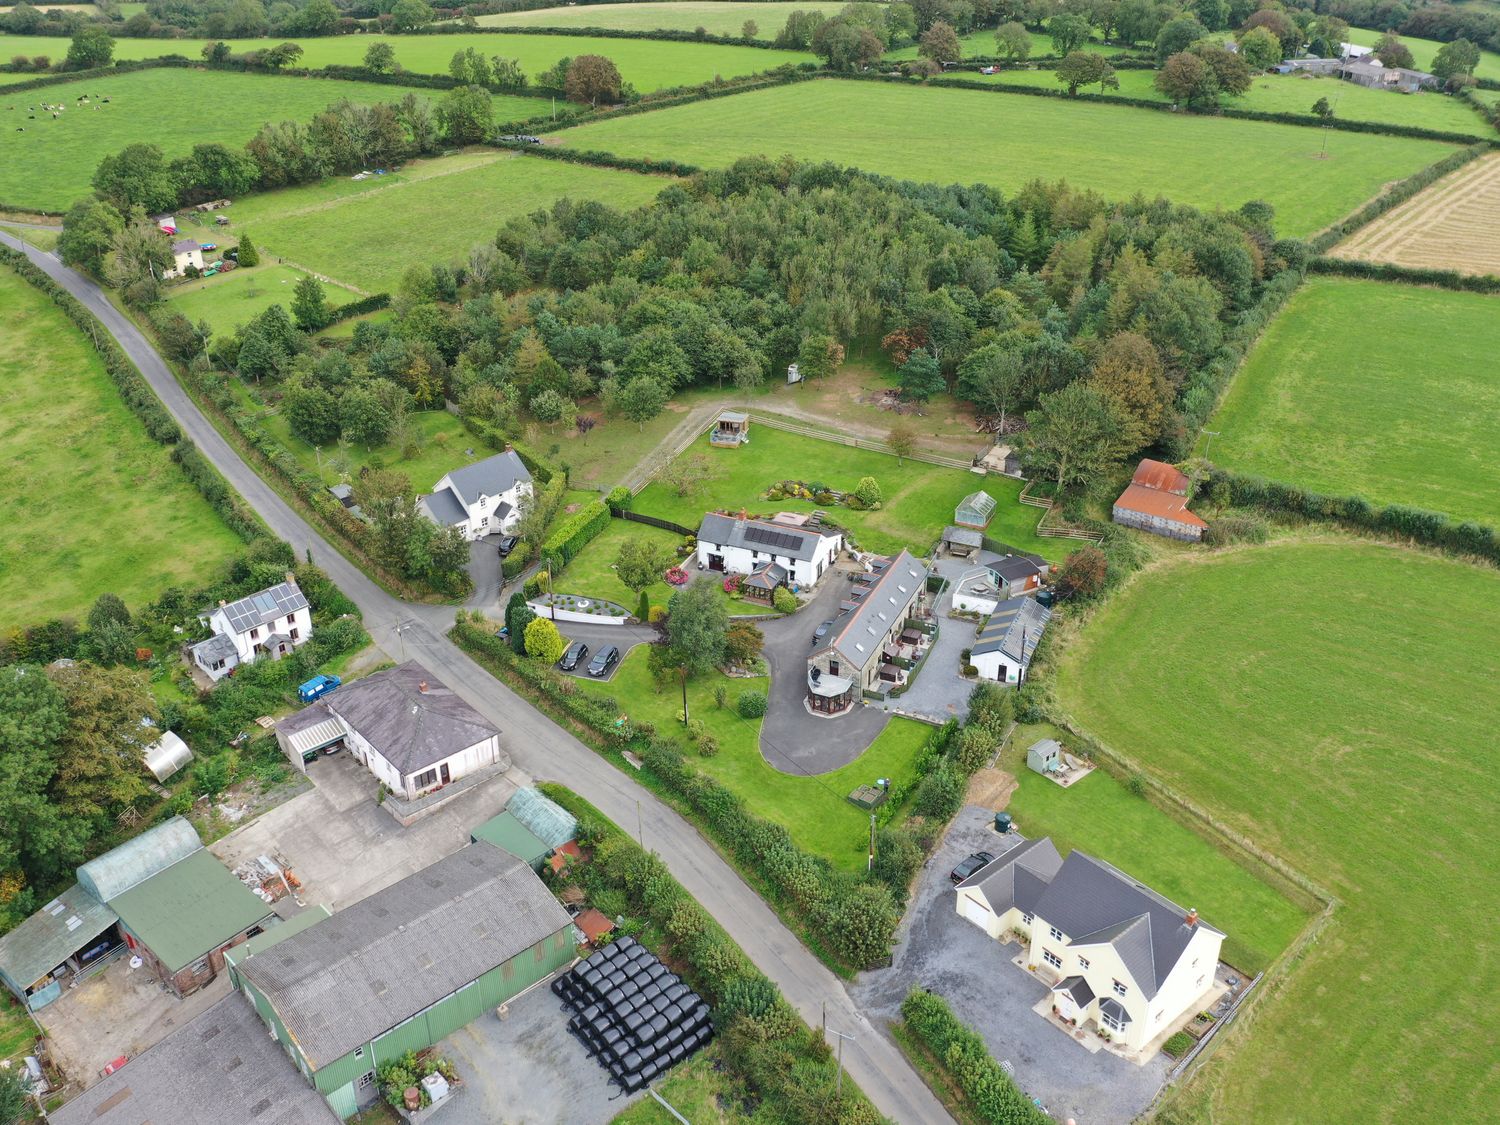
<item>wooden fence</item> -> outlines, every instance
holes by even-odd
[[[671,521],[628,510],[612,510],[612,514],[617,517],[655,527],[685,536],[697,536],[697,531]]]
[[[1055,516],[1055,503],[1052,499],[1034,495],[1030,492],[1034,482],[1028,482],[1019,497],[1020,502],[1025,505],[1045,509],[1036,528],[1036,534],[1043,538],[1065,538],[1097,543],[1103,539],[1103,534],[1085,529],[1075,528],[1047,522]]]

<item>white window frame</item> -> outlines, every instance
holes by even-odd
[[[1064,940],[1064,936],[1061,930],[1055,926],[1049,926],[1049,933],[1052,939],[1059,941]]]
[[[1033,913],[1023,911],[1022,916],[1021,916],[1023,924],[1029,926],[1033,923],[1034,917]]]
[[[1117,979],[1112,981],[1113,992],[1118,996],[1125,997],[1128,993],[1128,987]]]
[[[1125,1024],[1107,1013],[1100,1012],[1100,1020],[1105,1028],[1119,1034],[1123,1034],[1125,1030]]]
[[[1079,956],[1078,961],[1080,969],[1086,971],[1090,968],[1090,961],[1085,957]]]
[[[1043,960],[1055,969],[1061,970],[1063,965],[1062,958],[1050,949],[1043,949]]]

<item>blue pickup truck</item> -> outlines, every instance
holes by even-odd
[[[340,686],[342,681],[338,676],[320,674],[301,684],[298,690],[300,699],[306,703],[310,703],[331,692]]]

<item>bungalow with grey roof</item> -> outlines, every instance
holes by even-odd
[[[434,485],[431,493],[421,496],[418,501],[419,508],[426,517],[443,527],[458,527],[467,540],[477,540],[489,534],[510,534],[519,520],[521,504],[532,492],[532,475],[515,451],[508,449],[500,453],[449,472]]]

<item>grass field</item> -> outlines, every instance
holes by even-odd
[[[1500,375],[1493,360],[1500,343],[1500,297],[1339,278],[1316,278],[1299,289],[1266,332],[1235,379],[1214,424],[1213,458],[1226,466],[1334,494],[1358,494],[1378,503],[1403,503],[1493,525],[1500,524],[1500,434],[1494,422],[1500,407]]]
[[[7,233],[43,250],[50,251],[56,247],[60,234],[60,228],[41,228],[9,225],[0,220],[0,229]]]
[[[239,542],[124,405],[95,353],[53,303],[11,272],[0,269],[0,396],[0,463],[6,466],[0,504],[5,513],[6,534],[0,538],[0,631],[62,615],[81,619],[99,593],[114,592],[134,610],[172,584],[193,585],[239,548]]]
[[[1439,41],[1401,36],[1402,40],[1409,48],[1418,69],[1429,70],[1437,52],[1443,45]],[[1500,79],[1500,55],[1492,51],[1481,51],[1481,61],[1475,72],[1476,77]],[[1357,45],[1373,47],[1383,33],[1376,30],[1360,28],[1350,28],[1348,41]]]
[[[1330,252],[1336,256],[1416,268],[1449,269],[1471,274],[1500,276],[1500,154],[1491,153],[1465,165],[1353,234]]]
[[[638,157],[670,157],[710,167],[726,165],[740,155],[789,153],[805,159],[835,161],[894,176],[942,183],[983,181],[1013,191],[1034,178],[1065,179],[1119,199],[1142,193],[1204,207],[1235,207],[1256,198],[1275,206],[1279,235],[1304,236],[1350,212],[1392,180],[1408,175],[1452,152],[1447,144],[1359,134],[1340,135],[1329,159],[1318,159],[1325,131],[1299,126],[1169,115],[1158,111],[938,88],[825,80],[781,87],[576,127],[557,135],[563,143]],[[891,143],[891,122],[900,122],[901,143]]]
[[[1119,781],[1100,769],[1066,790],[1025,767],[1025,750],[1038,739],[1052,737],[1068,745],[1070,736],[1051,726],[1017,727],[1000,763],[1020,781],[1007,806],[1026,837],[1049,835],[1064,853],[1079,848],[1121,868],[1174,901],[1195,905],[1207,921],[1227,933],[1222,958],[1247,973],[1263,971],[1292,941],[1305,924],[1314,905],[1309,899],[1300,905],[1145,798],[1131,795]]]
[[[817,11],[830,18],[844,7],[844,3],[819,0],[807,3],[785,2],[737,2],[733,0],[645,0],[641,2],[565,6],[482,16],[477,19],[480,26],[595,28],[634,30],[693,31],[700,27],[713,35],[739,36],[745,20],[753,20],[758,24],[757,39],[772,40],[785,24],[788,15],[795,11]]]
[[[273,304],[281,304],[290,311],[295,285],[306,274],[302,271],[280,265],[263,265],[250,269],[240,269],[211,278],[188,281],[168,289],[170,306],[196,324],[201,320],[207,321],[216,333],[224,334],[245,323]],[[329,306],[334,307],[359,299],[357,294],[349,290],[325,284],[324,289]]]
[[[452,54],[471,46],[487,56],[498,55],[519,60],[522,70],[530,80],[554,65],[559,58],[590,54],[602,54],[615,62],[623,78],[643,93],[666,87],[703,84],[718,76],[726,78],[761,72],[785,64],[815,61],[810,53],[740,46],[535,34],[498,35],[481,33],[429,35],[356,35],[296,40],[305,50],[298,64],[312,69],[330,65],[359,65],[366,50],[375,42],[386,41],[393,47],[398,63],[414,73],[447,73]],[[206,40],[118,39],[115,52],[116,59],[142,59],[177,54],[198,60]],[[0,36],[0,58],[45,54],[56,60],[65,56],[69,41],[60,38]],[[281,39],[227,40],[234,53],[264,50]]]
[[[992,57],[996,55],[995,28],[980,30],[959,37],[963,58]],[[1032,46],[1031,53],[1038,56],[1052,54],[1052,46],[1045,32],[1030,31]],[[1079,49],[1092,53],[1111,55],[1122,53],[1126,48],[1106,44],[1098,39],[1092,39]],[[919,45],[913,44],[888,52],[884,58],[899,61],[918,58]]]
[[[1243,97],[1222,99],[1226,108],[1271,113],[1303,114],[1312,120],[1311,107],[1320,97],[1327,97],[1340,119],[1378,122],[1493,138],[1494,130],[1463,102],[1438,92],[1409,95],[1366,88],[1333,77],[1257,75],[1249,92]],[[1050,90],[1061,90],[1053,69],[1006,70],[988,77],[971,70],[954,73],[951,77],[999,85],[1037,87]],[[1108,95],[1148,99],[1166,104],[1171,100],[1157,91],[1153,84],[1157,72],[1149,70],[1121,70],[1116,73],[1120,89],[1104,91]],[[1328,138],[1331,150],[1350,134],[1333,132]],[[1095,86],[1079,91],[1079,98],[1097,96],[1100,90]]]
[[[394,174],[358,182],[345,179],[247,197],[230,209],[235,234],[251,233],[262,252],[372,292],[392,290],[409,265],[446,262],[465,257],[474,244],[491,241],[506,218],[549,206],[561,197],[602,201],[625,210],[649,201],[671,181],[663,178],[486,151],[414,163]]]
[[[1196,1104],[1176,1120],[1376,1122],[1492,1120],[1500,1091],[1493,1046],[1500,1027],[1494,995],[1495,937],[1485,918],[1500,891],[1500,869],[1491,861],[1500,827],[1494,796],[1500,777],[1493,741],[1500,714],[1500,573],[1376,544],[1328,541],[1281,544],[1207,556],[1189,555],[1142,575],[1107,607],[1063,659],[1056,688],[1064,707],[1092,733],[1332,891],[1340,901],[1330,924],[1283,985],[1195,1078]]]
[[[888,776],[898,785],[914,776],[914,757],[933,729],[913,720],[894,717],[874,742],[855,762],[829,773],[811,777],[786,774],[767,766],[759,747],[760,720],[740,719],[733,705],[741,691],[767,689],[768,678],[731,679],[717,675],[697,677],[688,684],[689,711],[719,741],[720,753],[710,758],[692,757],[694,766],[732,788],[756,814],[786,826],[796,844],[848,870],[863,870],[867,857],[869,815],[844,799],[854,788]],[[660,689],[648,672],[646,647],[638,646],[629,653],[607,685],[585,680],[586,689],[610,695],[632,719],[651,721],[665,734],[681,728],[677,716],[681,709],[680,688],[675,684]],[[720,710],[713,701],[714,688],[722,684],[728,688],[729,706]]]
[[[235,146],[247,140],[267,121],[291,120],[305,122],[332,102],[345,98],[366,103],[398,100],[406,89],[370,83],[221,72],[157,69],[54,86],[0,99],[6,107],[0,118],[0,199],[15,205],[61,210],[87,191],[99,160],[134,142],[157,143],[169,157],[186,154],[194,144],[216,141]],[[503,116],[528,116],[545,112],[548,103],[535,99],[501,97],[497,111]],[[76,105],[76,99],[85,93],[93,99],[110,98],[110,104]],[[39,107],[43,103],[68,106],[56,119]],[[205,104],[215,107],[212,113],[201,112]],[[28,119],[29,107],[36,107],[33,121]]]
[[[820,506],[810,501],[760,499],[772,483],[786,479],[819,481],[841,491],[851,491],[863,476],[873,476],[882,487],[884,499],[881,510],[863,512],[841,507],[829,510],[830,517],[850,528],[862,549],[891,553],[905,547],[924,555],[937,541],[960,499],[981,486],[999,502],[987,535],[1021,549],[1057,558],[1060,542],[1036,538],[1037,510],[1019,505],[1020,481],[992,475],[981,479],[970,472],[908,460],[900,465],[894,456],[762,427],[753,428],[750,443],[738,448],[711,448],[704,437],[681,456],[707,455],[711,465],[701,488],[685,498],[655,480],[638,495],[634,510],[696,528],[705,511],[721,507],[763,513],[782,510],[808,512]]]

